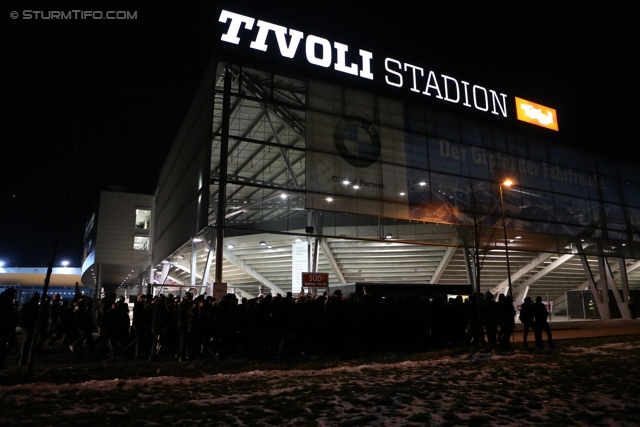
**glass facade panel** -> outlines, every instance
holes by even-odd
[[[516,182],[513,187],[503,189],[506,229],[536,233],[537,241],[532,247],[545,247],[544,241],[562,251],[569,238],[627,236],[637,239],[640,221],[640,174],[635,167],[623,167],[625,179],[622,183],[617,179],[618,166],[615,162],[594,157],[575,149],[552,144],[544,139],[486,123],[344,87],[316,81],[303,81],[238,67],[237,90],[242,92],[243,98],[231,97],[230,137],[228,153],[219,154],[219,107],[214,114],[214,137],[212,157],[212,177],[216,179],[219,161],[225,156],[228,166],[227,215],[232,214],[227,223],[229,227],[299,234],[306,224],[308,211],[321,223],[322,233],[339,237],[351,226],[355,227],[345,238],[381,239],[389,226],[406,241],[429,242],[435,237],[421,234],[433,224],[468,226],[481,219],[483,227],[502,228],[500,184],[507,177]],[[216,94],[217,105],[221,106],[221,97]]]
[[[640,185],[630,182],[625,181],[621,183],[624,200],[626,205],[637,207],[640,207]]]
[[[640,183],[640,172],[637,167],[627,163],[622,162],[618,164],[619,176],[623,179],[632,182],[636,183]]]

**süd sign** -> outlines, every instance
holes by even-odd
[[[228,25],[226,33],[222,34],[220,40],[227,43],[239,45],[242,37],[252,38],[249,48],[266,53],[274,39],[268,35],[274,35],[277,47],[281,56],[290,59],[303,56],[310,65],[326,68],[332,68],[336,71],[369,80],[377,80],[372,71],[372,64],[375,59],[373,52],[362,49],[350,49],[348,45],[311,34],[305,34],[300,31],[225,10],[221,10],[219,21]],[[384,61],[384,83],[391,87],[406,89],[412,92],[469,108],[507,118],[508,114],[507,103],[507,95],[492,89],[444,74],[437,74],[431,70],[393,58],[387,57]]]
[[[320,288],[320,287],[324,288],[328,287],[328,273],[302,273],[302,287]]]

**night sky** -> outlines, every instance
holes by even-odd
[[[80,267],[84,226],[96,196],[109,185],[126,187],[128,191],[153,194],[159,171],[220,38],[218,16],[223,8],[417,64],[556,108],[563,142],[638,163],[638,138],[633,130],[640,113],[637,79],[640,47],[639,14],[629,1],[598,8],[583,3],[578,7],[550,2],[425,2],[427,6],[403,6],[417,2],[389,2],[375,7],[369,2],[318,2],[323,6],[305,6],[306,2],[269,1],[259,5],[244,1],[225,2],[215,1],[153,9],[130,2],[80,2],[54,6],[49,2],[3,2],[2,9],[3,80],[2,155],[0,189],[0,259],[9,267],[46,266],[53,255],[53,245],[67,193],[66,214],[55,263],[68,259],[73,266]],[[137,12],[136,20],[24,20],[25,10],[48,11],[84,10]],[[11,11],[18,11],[18,19],[12,19]]]

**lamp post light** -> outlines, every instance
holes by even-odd
[[[507,266],[508,280],[508,295],[513,298],[512,289],[512,285],[509,259],[508,244],[506,227],[505,214],[503,192],[503,186],[510,187],[513,183],[510,179],[506,179],[503,183],[500,184],[500,195],[502,215],[503,228],[506,259]]]

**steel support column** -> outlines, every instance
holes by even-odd
[[[631,315],[630,311],[628,307],[628,299],[625,300],[624,295],[621,294],[611,270],[607,259],[604,258],[605,269],[607,280],[611,287],[614,298],[618,306],[620,312],[623,319],[631,319]],[[621,272],[624,272],[624,278],[626,278],[626,272],[624,262],[622,262],[621,267]],[[621,274],[621,278],[623,277]]]
[[[214,283],[222,283],[223,251],[219,249],[223,247],[226,205],[227,166],[227,153],[229,145],[230,100],[231,96],[231,70],[226,66],[224,80],[221,136],[220,153],[220,172],[218,182],[218,200],[216,226],[216,258]]]
[[[194,288],[195,288],[196,284],[196,276],[195,272],[197,271],[197,244],[196,242],[192,240],[191,249],[190,270],[191,268],[190,277],[190,286]]]

